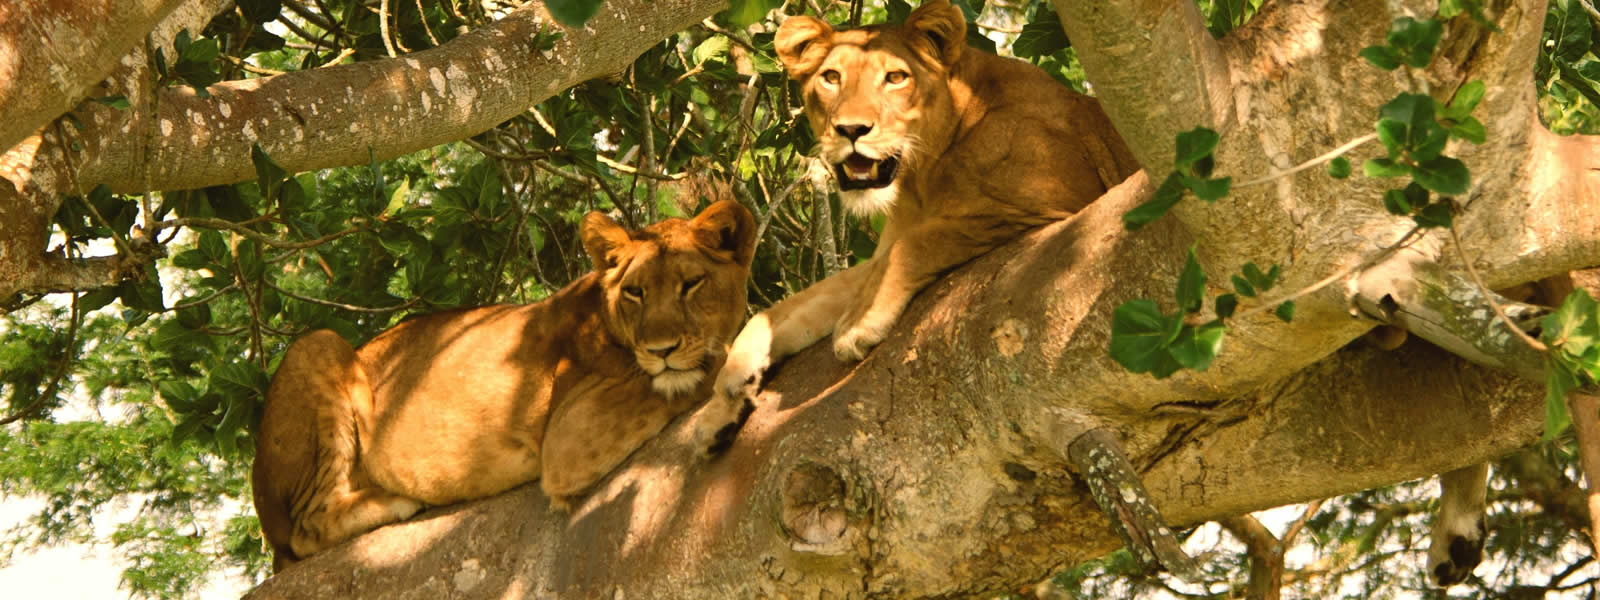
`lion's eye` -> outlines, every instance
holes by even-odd
[[[886,74],[885,81],[890,84],[899,84],[905,81],[909,76],[908,72],[900,71],[893,71]]]
[[[685,297],[697,290],[704,282],[704,277],[696,277],[686,281],[682,284],[681,295]]]
[[[644,291],[639,286],[627,286],[622,288],[622,294],[625,299],[636,302],[641,301]]]
[[[825,82],[831,85],[839,85],[841,78],[841,74],[837,71],[832,69],[822,72],[822,77]]]

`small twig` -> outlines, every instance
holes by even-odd
[[[420,296],[398,305],[390,307],[367,307],[352,305],[294,293],[276,285],[269,280],[263,279],[262,284],[290,298],[304,302],[337,308],[354,312],[381,314],[393,312],[406,309],[416,305],[422,300]]]
[[[1359,263],[1341,270],[1307,287],[1286,296],[1269,301],[1264,301],[1259,305],[1239,312],[1233,317],[1238,322],[1248,317],[1263,313],[1285,302],[1293,301],[1317,291],[1348,276],[1354,272],[1365,269],[1385,259],[1394,252],[1411,244],[1421,238],[1421,226],[1415,226],[1396,242],[1386,247]]]
[[[1332,160],[1360,146],[1377,139],[1377,134],[1373,133],[1355,139],[1327,153],[1300,164],[1287,170],[1238,184],[1233,186],[1235,190],[1263,184],[1288,176]]]
[[[390,58],[395,58],[397,55],[395,48],[391,40],[391,33],[389,23],[389,0],[380,0],[378,13],[380,28],[380,37],[387,53]]]
[[[265,235],[247,227],[253,222],[259,222],[260,218],[244,222],[236,222],[215,218],[190,217],[167,220],[156,223],[154,227],[158,229],[177,227],[201,228],[230,231],[252,240],[280,249],[302,249],[314,247],[353,233],[365,231],[364,227],[354,227],[311,240],[299,242],[289,242]]]
[[[1320,499],[1309,503],[1298,519],[1289,525],[1281,539],[1282,544],[1286,547],[1292,543],[1302,529],[1317,512],[1319,512],[1323,504],[1324,500]]]
[[[206,295],[191,301],[176,304],[168,308],[168,312],[192,307],[208,303],[222,294],[237,288],[239,283],[233,282],[222,288],[217,289]]]
[[[1530,347],[1540,352],[1545,352],[1549,349],[1543,343],[1532,337],[1508,317],[1504,309],[1495,299],[1495,294],[1487,288],[1474,267],[1472,259],[1466,255],[1465,251],[1453,222],[1448,228],[1454,245],[1471,278],[1478,287],[1481,294],[1488,303],[1498,318],[1526,344]]]
[[[440,44],[432,31],[428,23],[427,14],[423,7],[421,0],[416,0],[416,4],[420,15],[420,20],[426,34],[429,39],[432,46],[436,47]]]
[[[103,217],[94,204],[85,197],[80,199],[83,205],[86,206],[98,222],[107,228],[114,243],[120,252],[128,256],[133,256],[134,253],[128,241],[119,234],[108,220]]]
[[[597,154],[596,157],[598,161],[613,169],[627,174],[654,180],[665,181],[676,181],[681,180],[687,177],[687,173],[682,173],[668,174],[656,172],[645,171],[635,167],[617,161],[606,156]]]
[[[249,63],[244,60],[234,56],[228,55],[221,56],[246,71],[260,75],[272,76],[284,74],[285,72],[257,66]]]

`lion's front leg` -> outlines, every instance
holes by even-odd
[[[753,411],[762,378],[772,364],[807,347],[831,333],[836,318],[858,291],[870,265],[870,260],[820,281],[751,318],[737,336],[714,383],[712,398],[695,417],[695,444],[704,456],[718,455],[731,444],[744,420]]]
[[[849,308],[841,314],[834,331],[833,351],[843,361],[858,361],[886,337],[914,296],[943,273],[1011,239],[1021,227],[1000,219],[981,219],[968,217],[957,219],[934,219],[907,230],[885,253],[881,253],[870,262],[876,264]]]

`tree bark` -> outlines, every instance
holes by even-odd
[[[542,3],[530,3],[491,25],[473,31],[437,48],[391,59],[216,84],[208,88],[211,98],[200,98],[188,87],[161,88],[152,108],[141,48],[127,59],[138,68],[115,78],[114,86],[134,103],[124,111],[93,103],[80,104],[74,113],[83,128],[47,127],[0,156],[0,176],[12,185],[0,185],[0,300],[19,292],[48,293],[119,281],[131,273],[107,264],[148,265],[149,256],[79,265],[46,255],[47,227],[64,194],[83,194],[103,183],[118,193],[185,189],[233,183],[254,177],[250,147],[259,142],[279,164],[294,172],[367,163],[374,156],[385,159],[474,135],[506,120],[558,92],[592,78],[621,71],[651,45],[726,6],[719,0],[609,0],[602,11],[582,28],[564,28],[545,15]],[[553,49],[540,52],[533,44],[539,31],[564,33]],[[27,125],[31,133],[59,112]],[[76,270],[68,274],[46,265]]]

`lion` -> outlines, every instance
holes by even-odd
[[[596,269],[543,301],[526,305],[502,305],[440,313],[404,321],[356,350],[332,331],[312,331],[291,344],[272,380],[258,431],[252,478],[254,502],[266,538],[274,550],[274,571],[368,530],[409,518],[422,508],[489,496],[537,479],[545,493],[560,503],[598,481],[675,417],[708,397],[711,377],[746,314],[746,280],[756,241],[752,214],[735,201],[713,203],[692,220],[671,219],[631,233],[598,211],[586,215],[581,226],[582,243]]]
[[[887,334],[914,295],[944,273],[1035,228],[1073,215],[1140,167],[1094,98],[1073,92],[1030,63],[967,48],[965,15],[946,0],[928,0],[909,15],[904,24],[837,30],[817,18],[796,15],[783,22],[773,42],[790,78],[800,82],[805,113],[840,189],[842,204],[857,215],[886,214],[886,222],[872,258],[815,284],[752,318],[735,340],[696,431],[702,451],[712,456],[725,449],[749,412],[761,376],[772,363],[832,334],[832,350],[841,361],[858,361]]]

